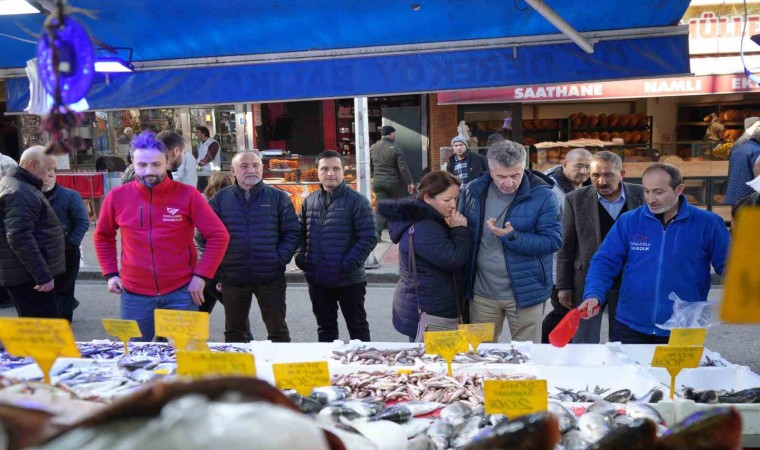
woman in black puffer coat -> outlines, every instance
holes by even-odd
[[[418,307],[425,313],[440,317],[457,318],[457,301],[461,310],[464,281],[463,270],[470,257],[471,243],[466,218],[457,211],[457,202],[460,192],[458,179],[446,171],[433,171],[420,180],[418,199],[410,199],[379,202],[378,213],[388,219],[391,240],[399,245],[400,280],[395,291],[392,317],[394,328],[412,340],[416,337],[419,318]],[[418,282],[418,294],[415,288],[415,280],[408,260],[409,242],[409,228],[415,226],[414,245]]]

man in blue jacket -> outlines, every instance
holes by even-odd
[[[368,199],[344,183],[343,160],[340,154],[330,149],[319,154],[316,158],[320,189],[310,194],[303,204],[299,218],[301,235],[300,246],[296,256],[296,264],[304,271],[309,287],[309,293],[318,326],[318,338],[320,342],[331,342],[339,338],[337,315],[339,305],[346,322],[350,338],[370,342],[370,332],[364,305],[366,290],[365,261],[377,243],[371,207]]]
[[[59,317],[71,322],[73,318],[73,312],[79,304],[75,297],[75,286],[80,266],[81,254],[80,245],[89,227],[89,219],[82,198],[78,192],[56,184],[56,174],[53,170],[43,182],[42,191],[62,224],[65,236],[65,262],[66,272],[56,279],[55,289],[57,293],[57,297]]]
[[[468,265],[465,298],[470,300],[470,322],[475,323],[495,323],[494,341],[498,341],[506,316],[512,340],[540,342],[544,302],[552,293],[552,254],[561,247],[561,229],[558,202],[552,190],[555,182],[545,175],[525,169],[526,153],[523,145],[505,140],[493,144],[488,152],[488,163],[490,171],[468,185],[462,194],[459,209],[466,216],[473,246],[472,256]]]
[[[668,299],[671,291],[684,301],[706,301],[711,283],[710,263],[718,274],[723,275],[730,238],[722,217],[689,205],[682,193],[684,188],[680,171],[672,165],[655,162],[644,171],[642,182],[647,205],[622,215],[615,223],[590,263],[585,285],[584,300],[579,309],[588,313],[591,318],[598,313],[598,306],[606,301],[605,295],[611,287],[616,274],[622,272],[615,327],[610,341],[618,341],[627,344],[663,344],[668,342],[669,332],[655,326],[664,323],[673,315],[673,302]]]
[[[249,151],[240,151],[232,159],[231,172],[235,179],[234,184],[220,191],[208,202],[229,232],[230,242],[218,272],[222,285],[225,316],[225,342],[246,342],[249,338],[249,326],[248,319],[253,295],[256,296],[267,331],[269,340],[276,342],[291,342],[286,320],[286,291],[285,268],[292,258],[299,242],[299,226],[293,205],[286,193],[266,185],[262,180],[263,168],[262,161],[256,153]]]
[[[726,203],[734,206],[746,197],[754,192],[745,184],[754,178],[753,173],[753,165],[755,161],[760,155],[760,118],[756,117],[752,117],[745,120],[746,131],[742,137],[738,139],[731,149],[729,160],[728,180],[725,198]]]

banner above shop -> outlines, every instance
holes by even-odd
[[[438,105],[455,104],[502,103],[527,103],[583,100],[639,98],[753,92],[760,92],[760,87],[742,74],[716,75],[629,80],[621,81],[553,84],[450,92],[438,93]]]
[[[92,109],[116,109],[281,101],[430,92],[534,83],[549,84],[557,81],[584,82],[588,80],[657,77],[689,73],[686,33],[659,37],[599,41],[595,46],[593,54],[587,54],[574,44],[547,45],[365,57],[180,69],[142,71],[129,74],[112,74],[108,80],[102,77],[96,80],[87,98]],[[6,80],[8,112],[21,112],[28,102],[28,81],[25,77]]]

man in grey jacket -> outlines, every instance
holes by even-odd
[[[398,199],[414,192],[414,184],[412,176],[406,162],[403,150],[396,142],[395,128],[391,126],[382,126],[381,131],[382,140],[370,146],[370,160],[373,179],[373,188],[377,202],[388,199]],[[379,240],[387,221],[381,215],[375,213],[375,228]]]

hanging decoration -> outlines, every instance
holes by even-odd
[[[50,113],[43,121],[42,128],[50,134],[51,141],[47,149],[48,153],[72,153],[84,148],[84,141],[80,138],[75,137],[64,139],[64,132],[80,125],[84,116],[74,111],[68,106],[83,99],[91,87],[94,75],[95,50],[90,36],[82,24],[70,15],[74,11],[67,6],[64,0],[57,0],[55,10],[47,17],[37,48],[38,67],[40,79],[45,89],[53,98],[53,104]]]

